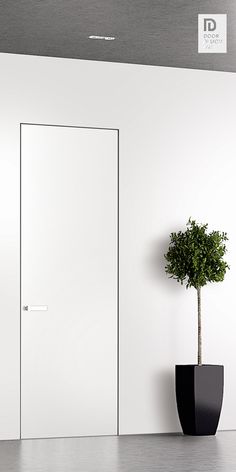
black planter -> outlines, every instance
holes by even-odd
[[[224,373],[224,367],[221,365],[176,365],[175,370],[176,392],[177,407],[180,421],[184,434],[191,435],[215,435],[219,420],[222,405],[223,395]]]

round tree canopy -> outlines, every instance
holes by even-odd
[[[225,243],[228,239],[226,232],[213,231],[209,233],[207,232],[208,224],[199,224],[189,218],[186,231],[173,232],[170,236],[170,242],[168,251],[165,257],[167,262],[165,270],[170,277],[175,279],[182,284],[186,283],[186,288],[190,287],[199,288],[205,285],[209,282],[218,282],[223,281],[226,271],[229,267],[227,263],[223,258],[227,250]]]

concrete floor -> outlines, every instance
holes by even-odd
[[[169,435],[147,435],[112,437],[49,439],[13,441],[0,441],[0,472],[120,472],[232,472],[236,472],[236,432],[222,432],[213,437],[193,437]]]

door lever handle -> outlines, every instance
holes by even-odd
[[[23,305],[23,310],[26,311],[46,311],[48,310],[48,306],[46,305],[25,305],[24,307]]]

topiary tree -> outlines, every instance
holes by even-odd
[[[208,224],[197,224],[196,221],[189,219],[186,231],[173,232],[170,236],[170,242],[168,252],[164,255],[167,262],[165,268],[165,272],[182,284],[186,283],[186,288],[193,287],[197,290],[198,316],[198,365],[202,365],[202,337],[201,314],[201,288],[209,282],[218,282],[223,281],[226,271],[229,267],[227,263],[223,258],[227,250],[225,243],[228,239],[226,232],[213,231],[209,233],[207,232]]]

